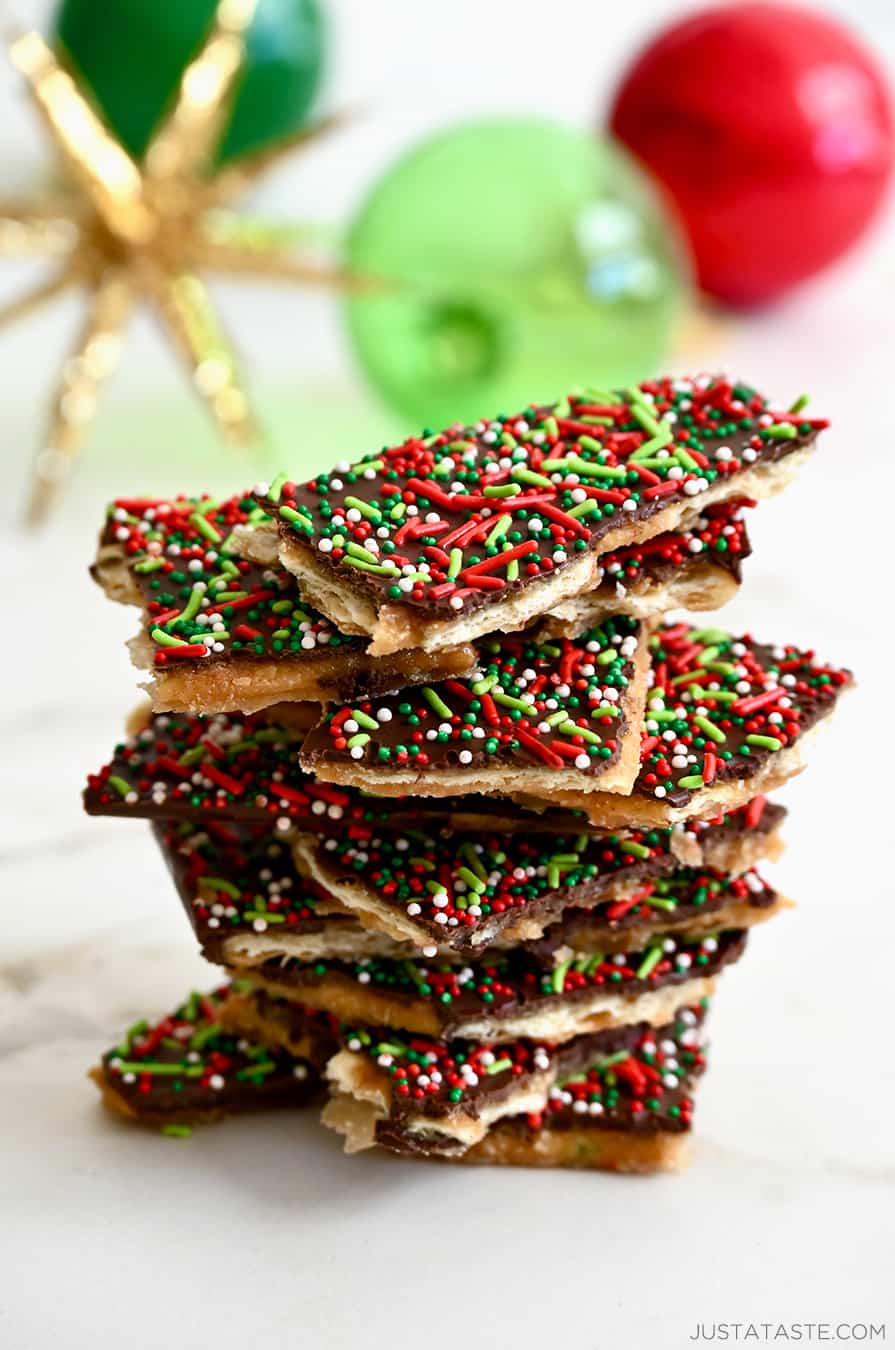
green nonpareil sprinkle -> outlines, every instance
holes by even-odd
[[[452,715],[452,711],[444,701],[435,689],[430,686],[424,686],[421,691],[423,699],[436,714],[443,719],[450,720]]]
[[[362,499],[352,496],[345,496],[344,501],[346,507],[356,510],[365,518],[376,524],[380,523],[382,519],[382,515],[381,511],[370,503]]]
[[[652,972],[662,959],[663,953],[663,949],[661,945],[655,945],[649,949],[644,959],[636,971],[637,978],[645,978]]]

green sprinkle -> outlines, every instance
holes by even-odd
[[[352,709],[351,715],[353,719],[359,726],[371,731],[379,731],[379,725],[376,720],[361,710],[357,709]]]
[[[359,732],[351,737],[347,743],[348,750],[354,749],[356,747],[361,747],[369,743],[370,739],[369,734]]]
[[[423,698],[436,714],[443,719],[451,720],[452,711],[440,696],[435,689],[429,686],[424,686],[421,691]]]
[[[746,744],[774,751],[782,749],[783,742],[776,737],[768,735],[750,734],[745,737]]]
[[[788,423],[776,423],[764,429],[761,434],[772,439],[795,439],[798,434],[796,427]]]
[[[508,707],[513,708],[521,712],[526,716],[537,719],[539,715],[535,707],[518,699],[499,691],[495,691],[492,696],[495,702]]]
[[[787,411],[791,414],[798,414],[809,403],[809,395],[803,393],[791,404]]]
[[[156,626],[150,630],[150,635],[154,641],[163,646],[176,647],[185,647],[189,645],[182,640],[167,633],[161,628]]]
[[[522,465],[515,465],[511,471],[511,477],[516,481],[533,486],[549,488],[553,486],[551,479],[528,468]]]
[[[696,789],[704,786],[704,779],[700,774],[689,775],[678,780],[678,786],[688,789]]]
[[[644,959],[636,971],[637,978],[645,978],[652,972],[662,959],[663,949],[661,945],[654,945],[647,953]]]
[[[449,556],[450,560],[447,572],[447,578],[451,580],[455,579],[461,570],[463,562],[463,550],[458,547],[453,547],[450,551]]]
[[[695,715],[693,719],[694,724],[702,730],[714,743],[723,744],[726,740],[726,735],[717,725],[704,716],[700,715]]]
[[[224,536],[216,529],[202,512],[197,511],[190,515],[189,520],[200,533],[211,542],[218,543],[222,542]]]
[[[491,486],[483,488],[483,496],[490,498],[499,498],[508,497],[520,494],[522,490],[518,484],[514,483],[507,483],[505,484]]]
[[[378,508],[360,498],[350,496],[346,496],[343,501],[348,508],[357,510],[363,517],[374,523],[380,523],[382,519],[382,513]]]
[[[485,540],[486,547],[493,545],[506,533],[512,523],[512,517],[505,514],[499,516]]]
[[[107,782],[120,796],[125,797],[132,791],[132,786],[119,776],[114,775],[110,775]]]
[[[277,509],[280,517],[294,525],[299,525],[308,533],[313,533],[313,528],[312,523],[307,516],[296,510],[288,506],[282,506]]]
[[[191,1126],[184,1124],[176,1124],[172,1123],[161,1126],[161,1133],[166,1136],[180,1138],[187,1138],[191,1137],[193,1130]]]

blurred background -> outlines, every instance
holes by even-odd
[[[883,616],[890,612],[891,416],[895,250],[890,182],[895,10],[889,0],[841,0],[798,10],[730,4],[705,21],[678,0],[425,5],[408,0],[260,0],[272,28],[252,58],[279,53],[268,85],[257,69],[239,137],[234,124],[223,173],[279,136],[338,117],[233,196],[233,214],[210,222],[256,252],[248,276],[222,281],[200,268],[245,372],[245,391],[263,432],[254,446],[224,445],[206,406],[224,388],[234,414],[228,352],[210,326],[191,329],[197,350],[208,344],[199,398],[169,332],[144,305],[131,315],[116,372],[94,407],[82,364],[70,362],[86,299],[76,288],[0,331],[0,403],[4,464],[2,551],[8,640],[3,666],[4,793],[0,818],[5,960],[0,967],[0,1048],[81,1035],[94,1047],[130,1018],[180,997],[186,982],[208,982],[142,824],[85,819],[79,796],[86,772],[104,761],[137,694],[125,647],[135,616],[104,601],[86,576],[106,501],[115,494],[237,491],[281,465],[298,477],[449,416],[501,412],[507,399],[557,395],[569,381],[631,380],[661,370],[726,370],[787,406],[804,391],[833,426],[796,488],[755,512],[744,587],[723,621],[763,637],[800,643],[857,670],[861,686],[822,743],[814,770],[787,788],[789,852],[779,871],[784,889],[806,903],[726,979],[715,1020],[719,1054],[702,1113],[707,1139],[748,1139],[752,1154],[800,1165],[810,1136],[818,1159],[850,1156],[854,1144],[825,1063],[849,1061],[879,1084],[878,1047],[837,1014],[843,980],[859,981],[862,1007],[885,1007],[895,938],[888,876],[878,865],[890,794],[879,728],[890,697]],[[213,1],[67,0],[61,17],[43,3],[4,9],[4,23],[35,26],[78,58],[132,142],[147,136],[148,81],[188,19],[199,43]],[[0,67],[0,165],[7,223],[0,233],[3,304],[45,277],[9,205],[63,188],[53,142],[25,90],[28,45]],[[39,531],[21,525],[60,373],[78,396],[62,403],[84,442],[70,482]],[[271,258],[299,257],[343,286],[263,279]],[[787,1094],[794,1057],[813,1067],[812,1094]],[[886,1156],[885,1115],[863,1135],[866,1157]],[[775,1101],[741,1087],[752,1068]],[[609,135],[610,122],[637,154],[641,167]],[[239,226],[254,217],[283,228]]]

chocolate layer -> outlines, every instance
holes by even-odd
[[[719,379],[647,381],[637,389],[571,396],[557,404],[529,407],[518,414],[409,440],[298,485],[284,477],[256,489],[258,505],[277,519],[281,533],[330,574],[335,585],[349,588],[379,607],[396,602],[426,617],[451,618],[502,600],[560,572],[584,552],[603,553],[674,503],[698,505],[702,493],[721,491],[732,497],[746,472],[774,464],[810,446],[826,423],[787,413],[770,413],[766,399],[748,386]]]

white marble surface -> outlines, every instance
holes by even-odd
[[[347,1159],[308,1113],[232,1122],[180,1142],[135,1132],[102,1117],[84,1070],[135,1016],[164,1010],[194,982],[210,984],[144,826],[83,817],[78,796],[85,771],[102,760],[134,698],[135,678],[122,647],[134,620],[101,600],[83,572],[105,496],[135,487],[129,470],[100,454],[47,541],[26,539],[9,526],[2,543],[4,585],[0,885],[0,1344],[6,1350],[79,1350],[120,1343],[141,1350],[191,1342],[232,1350],[261,1336],[335,1350],[359,1346],[666,1347],[684,1346],[698,1322],[886,1321],[894,1336],[891,1278],[894,1090],[890,1033],[895,910],[885,844],[892,827],[890,630],[893,475],[891,298],[894,269],[890,227],[871,250],[780,310],[744,321],[690,355],[691,364],[725,365],[788,399],[807,387],[836,425],[793,493],[762,508],[752,527],[756,552],[728,622],[776,639],[801,641],[856,669],[861,684],[821,742],[810,770],[787,790],[789,851],[772,874],[801,907],[755,935],[745,961],[725,977],[712,1019],[713,1067],[700,1093],[693,1167],[686,1177],[643,1181],[586,1175],[467,1171],[369,1156]],[[8,518],[42,394],[41,349],[33,332],[2,375]],[[116,425],[124,427],[140,379],[132,370],[118,396]],[[346,404],[354,398],[344,372],[325,364],[314,376],[344,382]],[[882,34],[893,31],[889,6],[869,5]],[[241,486],[240,469],[221,464],[217,486]],[[172,490],[195,482],[162,482],[148,468],[141,483]],[[569,92],[562,111],[583,117],[584,99]],[[137,444],[151,443],[153,422],[133,427]],[[649,5],[630,5],[642,28]],[[519,6],[531,36],[533,5]]]

